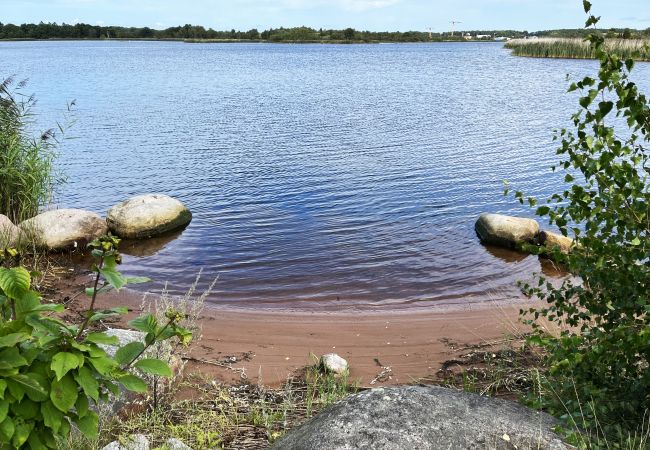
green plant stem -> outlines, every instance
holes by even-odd
[[[151,342],[145,345],[145,346],[129,363],[122,367],[122,370],[126,370],[130,368],[133,363],[145,353],[147,349],[151,347],[155,343],[156,343],[158,339],[162,334],[174,321],[174,319],[170,319],[164,327],[162,327],[160,331],[156,334]]]
[[[81,338],[82,334],[87,326],[93,313],[97,295],[98,290],[97,289],[99,281],[101,275],[100,270],[102,268],[104,260],[103,254],[97,267],[97,274],[95,278],[93,289],[93,294],[90,306],[86,313],[86,317],[79,330],[75,338],[77,341]]]

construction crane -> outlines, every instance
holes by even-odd
[[[451,36],[454,36],[455,29],[455,25],[458,24],[463,23],[459,21],[452,21],[450,22],[452,26],[451,29]]]

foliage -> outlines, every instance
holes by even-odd
[[[557,286],[540,277],[535,285],[523,284],[524,292],[548,303],[543,309],[525,312],[538,333],[532,341],[545,347],[548,352],[548,374],[550,395],[541,399],[540,405],[566,420],[568,425],[594,434],[625,435],[637,431],[650,407],[650,238],[650,199],[648,142],[650,138],[650,104],[629,76],[635,64],[632,58],[624,59],[609,51],[601,34],[592,34],[587,39],[601,66],[597,78],[586,77],[570,86],[569,91],[580,91],[580,109],[573,117],[574,131],[561,130],[556,138],[561,139],[559,168],[566,172],[567,189],[549,198],[536,212],[558,227],[563,234],[576,236],[573,251],[566,256],[557,251],[555,255],[578,279],[567,279]],[[541,316],[560,325],[563,330],[558,337],[545,335],[538,320]],[[586,27],[596,24],[599,19],[590,15]],[[592,4],[584,0],[585,11],[589,13]],[[524,196],[519,192],[515,194],[523,204]],[[531,206],[535,205],[536,199],[529,199]]]
[[[597,57],[594,50],[589,41],[582,39],[575,38],[571,39],[563,38],[542,38],[538,39],[518,39],[509,41],[505,47],[513,50],[512,54],[516,56],[522,56],[550,58],[596,59]],[[650,61],[650,50],[647,40],[621,39],[607,39],[604,44],[607,51],[611,53],[615,53],[622,59],[627,59],[632,58],[637,60]]]
[[[62,181],[53,168],[56,146],[54,130],[47,130],[37,138],[31,138],[26,128],[30,125],[31,109],[35,103],[34,96],[24,96],[21,92],[26,82],[15,84],[11,76],[0,83],[0,180],[0,214],[6,215],[15,223],[36,215],[40,207],[49,201],[55,187]]]
[[[85,290],[90,299],[90,306],[81,325],[71,325],[56,317],[65,311],[63,305],[43,304],[40,297],[31,287],[31,274],[22,267],[0,268],[0,449],[38,449],[57,448],[57,438],[67,438],[73,424],[87,437],[94,438],[98,432],[98,416],[92,407],[108,400],[110,394],[119,395],[120,387],[135,392],[147,392],[147,384],[133,371],[158,376],[171,376],[171,371],[166,364],[156,359],[140,358],[156,341],[177,337],[186,344],[192,335],[177,324],[182,317],[176,311],[168,311],[166,323],[161,323],[149,313],[131,321],[131,327],[146,333],[144,342],[133,342],[118,348],[114,356],[109,356],[102,345],[119,346],[118,339],[99,331],[88,331],[89,327],[101,319],[126,312],[126,308],[114,308],[107,310],[94,310],[97,294],[143,280],[125,277],[116,270],[120,257],[117,248],[119,240],[112,236],[105,236],[88,244],[97,262],[92,268],[96,273],[93,287]],[[10,260],[16,256],[16,251],[4,250],[4,257]],[[100,288],[99,283],[102,278],[107,282]]]

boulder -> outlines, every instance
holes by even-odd
[[[475,229],[480,239],[484,243],[511,248],[515,248],[519,244],[525,242],[533,242],[539,231],[539,225],[536,220],[515,217],[498,214],[485,213],[480,216],[475,225]]]
[[[13,246],[18,238],[19,232],[19,228],[14,225],[10,219],[6,216],[0,214],[0,249]]]
[[[154,236],[183,227],[191,221],[192,215],[188,208],[178,200],[163,194],[146,194],[133,197],[112,207],[108,210],[107,219],[108,226],[113,233],[123,238],[146,238]]]
[[[345,359],[333,353],[323,355],[320,359],[320,364],[325,372],[333,373],[339,375],[345,373],[348,369],[348,363]]]
[[[551,253],[557,246],[562,253],[566,254],[570,253],[574,243],[573,239],[567,237],[560,234],[547,231],[541,231],[538,236],[537,239],[538,244],[545,247],[547,253]]]
[[[291,430],[270,448],[277,450],[299,449],[303,450],[316,449],[342,450],[347,449],[399,450],[404,449],[442,449],[446,450],[487,449],[522,449],[557,450],[572,449],[551,431],[557,420],[544,413],[534,411],[515,403],[435,386],[407,386],[373,389],[348,397],[324,410],[300,426]]]
[[[23,222],[19,225],[20,233],[28,237],[32,237],[37,244],[49,250],[62,250],[84,246],[94,239],[107,233],[108,229],[106,223],[100,216],[93,212],[77,209],[59,209],[45,212]]]

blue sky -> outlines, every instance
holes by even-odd
[[[105,25],[142,26],[161,28],[187,23],[198,24],[217,29],[263,29],[282,26],[288,27],[304,25],[316,28],[344,28],[350,26],[357,29],[380,30],[426,30],[429,26],[434,31],[449,31],[451,20],[462,21],[456,29],[516,29],[532,31],[555,28],[577,28],[585,22],[580,0],[0,0],[0,22],[15,23],[50,21],[71,23],[80,22]],[[626,27],[646,29],[650,27],[650,0],[592,0],[596,14],[603,16],[602,27]]]

